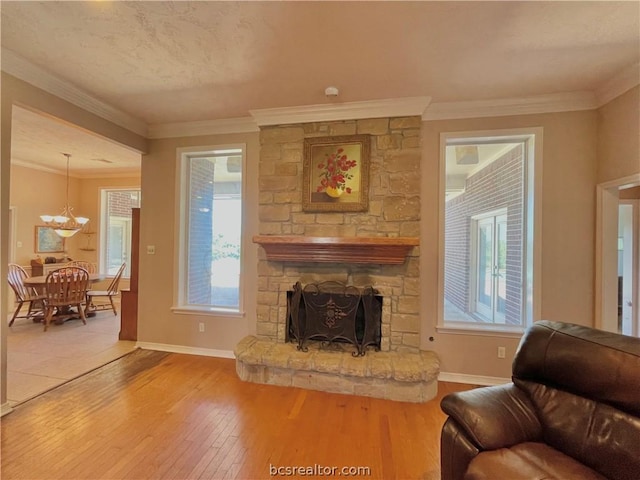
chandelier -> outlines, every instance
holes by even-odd
[[[84,225],[90,220],[85,217],[75,217],[69,204],[69,160],[71,155],[67,153],[62,153],[67,159],[66,182],[66,203],[60,215],[41,215],[40,218],[46,225],[54,229],[55,233],[59,236],[65,238],[71,237],[81,230]]]

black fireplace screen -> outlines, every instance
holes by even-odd
[[[352,353],[355,357],[365,355],[367,347],[371,346],[380,351],[381,332],[382,298],[377,290],[370,286],[360,288],[336,282],[325,282],[303,286],[298,281],[287,294],[287,341],[297,342],[297,350],[308,351],[307,345],[309,340],[317,340],[330,343],[340,342],[353,344],[357,349]]]

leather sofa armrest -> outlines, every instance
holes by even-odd
[[[466,434],[479,450],[491,450],[508,447],[522,442],[538,440],[542,438],[542,429],[535,410],[526,393],[511,383],[510,384],[492,387],[484,387],[462,392],[453,393],[445,396],[441,402],[441,409],[452,418]]]
[[[463,480],[468,467],[471,462],[479,452],[478,448],[469,439],[457,423],[449,416],[442,429],[441,436],[441,480]]]

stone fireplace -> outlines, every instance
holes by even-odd
[[[414,401],[423,401],[435,395],[435,379],[438,369],[437,359],[433,353],[420,351],[420,282],[419,259],[421,153],[420,148],[421,117],[415,116],[262,127],[259,172],[259,205],[260,235],[253,240],[262,246],[259,251],[256,336],[244,340],[235,348],[240,378],[267,383],[292,385]],[[294,344],[288,343],[287,292],[298,282],[303,285],[336,282],[357,288],[374,287],[382,298],[380,351],[358,358],[349,359],[316,347],[307,353],[297,351]],[[365,134],[370,136],[369,208],[363,212],[306,212],[302,210],[303,148],[305,138]],[[401,394],[388,394],[388,384],[398,381]],[[337,377],[341,386],[333,388]]]

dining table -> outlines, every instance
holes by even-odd
[[[44,292],[46,281],[48,275],[43,275],[39,276],[34,276],[26,278],[23,281],[24,285],[35,288],[39,292]],[[65,319],[78,318],[79,312],[72,311],[69,306],[69,310],[57,312],[54,316],[61,317],[57,320],[54,320],[54,323],[59,324],[64,322]],[[107,278],[107,274],[95,273],[89,273],[89,285],[94,284],[104,280]],[[92,317],[96,315],[95,311],[85,308],[85,316]],[[35,317],[34,320],[38,320]]]

